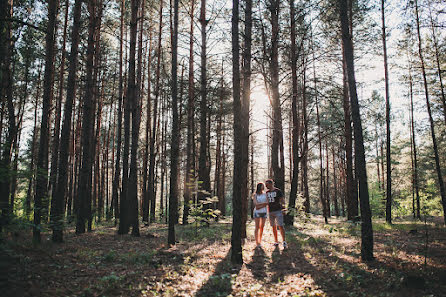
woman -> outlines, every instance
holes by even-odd
[[[261,241],[264,227],[267,215],[267,205],[268,207],[267,197],[265,191],[264,192],[265,187],[263,183],[258,183],[257,185],[256,192],[252,196],[253,201],[255,209],[253,214],[255,221],[255,238],[257,247],[261,247]]]

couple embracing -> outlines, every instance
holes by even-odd
[[[256,247],[260,247],[263,231],[267,216],[268,216],[273,232],[275,242],[273,243],[276,248],[279,244],[278,239],[278,230],[280,231],[283,242],[283,247],[287,249],[287,244],[285,240],[285,235],[283,214],[285,207],[284,195],[281,190],[275,187],[273,179],[269,179],[264,183],[258,183],[256,190],[252,197],[254,205],[255,233]],[[266,185],[267,190],[265,193],[265,186]]]

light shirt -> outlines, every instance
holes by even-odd
[[[256,199],[258,204],[267,203],[267,198],[266,193],[262,193],[264,194],[254,194],[256,195]],[[260,209],[254,209],[255,212],[260,213],[265,213],[267,212],[267,208],[266,206]]]

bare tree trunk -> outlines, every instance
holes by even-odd
[[[155,144],[158,126],[157,122],[158,104],[160,92],[160,71],[162,50],[161,45],[162,36],[163,16],[163,1],[160,1],[159,25],[158,38],[157,61],[156,72],[156,76],[155,97],[153,111],[154,109],[152,130],[150,148],[149,177],[148,182],[151,183],[151,187],[149,187],[150,215],[149,219],[151,223],[155,221],[156,197],[156,186],[154,182],[155,180],[155,160],[156,154],[155,149]]]
[[[291,155],[290,159],[293,163],[289,165],[292,172],[291,177],[291,185],[288,208],[289,211],[285,217],[285,223],[292,226],[294,222],[294,213],[298,187],[299,173],[299,162],[300,164],[299,152],[300,118],[297,99],[299,95],[297,76],[297,62],[298,56],[296,44],[296,20],[294,0],[290,0],[290,7],[291,33],[291,58],[292,92],[292,106],[291,111],[292,127],[292,131],[290,139],[291,147]]]
[[[302,164],[302,184],[305,201],[304,204],[305,212],[310,214],[310,202],[308,180],[308,126],[307,107],[306,84],[306,60],[305,55],[302,55],[302,66],[303,70],[302,71],[303,75],[302,80],[302,105],[303,112],[302,110],[303,131],[303,137]]]
[[[359,193],[361,216],[361,260],[368,261],[373,259],[373,231],[372,227],[367,178],[363,134],[357,93],[354,67],[353,48],[352,36],[349,31],[347,4],[347,0],[339,0],[340,18],[343,46],[343,54],[345,58],[346,64],[349,89],[352,113],[352,118],[354,127],[355,151],[355,171],[357,172],[359,183]]]
[[[243,169],[241,154],[243,151],[242,144],[243,138],[242,127],[242,114],[241,110],[240,89],[239,44],[239,0],[233,0],[232,13],[232,54],[233,86],[233,104],[234,120],[233,124],[234,134],[234,150],[233,189],[233,217],[231,243],[231,263],[243,264],[242,249],[242,198],[244,184],[242,183]]]
[[[186,162],[185,176],[184,195],[183,224],[188,224],[189,208],[190,202],[192,199],[192,190],[194,189],[195,167],[194,155],[192,153],[193,147],[195,147],[194,134],[194,63],[194,39],[193,34],[194,30],[194,15],[195,1],[191,0],[190,4],[191,8],[190,15],[189,49],[189,63],[188,86],[187,122],[187,133]]]
[[[347,209],[347,220],[356,220],[358,216],[358,202],[354,184],[353,167],[353,149],[352,136],[351,115],[349,97],[348,83],[347,70],[345,58],[343,55],[343,94],[344,124],[345,142],[346,164],[346,197],[345,197]],[[344,47],[343,43],[341,47]]]
[[[416,198],[416,218],[421,220],[420,207],[419,183],[418,171],[417,148],[415,136],[414,112],[413,99],[413,83],[412,79],[411,68],[409,68],[409,78],[410,112],[410,118],[411,124],[410,122],[411,138],[411,150],[413,157],[413,186],[415,190]],[[414,214],[415,216],[415,211]]]
[[[47,29],[45,51],[46,55],[45,62],[45,68],[43,92],[43,100],[42,115],[40,133],[39,151],[37,159],[37,167],[36,188],[34,208],[34,218],[33,241],[40,243],[41,239],[40,234],[41,225],[42,207],[45,212],[43,200],[47,199],[48,169],[48,155],[49,133],[49,119],[53,93],[54,66],[53,62],[55,53],[55,36],[57,17],[57,13],[59,1],[55,0],[50,0],[48,3],[48,24]]]
[[[283,147],[283,139],[282,118],[280,97],[279,90],[279,63],[278,59],[279,55],[279,12],[280,0],[269,0],[269,8],[271,15],[271,24],[272,28],[271,43],[271,61],[270,70],[271,74],[272,110],[273,131],[272,134],[272,145],[271,152],[272,156],[271,165],[273,173],[276,186],[284,191],[285,181],[284,182],[285,174],[285,169]]]
[[[332,153],[333,158],[332,162],[333,170],[333,182],[334,192],[333,199],[335,211],[335,216],[338,217],[340,216],[338,200],[337,180],[336,165],[336,158],[335,149],[333,146],[332,151],[333,155]]]
[[[4,178],[0,178],[0,209],[1,213],[0,222],[0,233],[2,232],[3,226],[9,222],[10,210],[10,194],[11,172],[10,166],[11,160],[11,151],[17,130],[13,97],[13,70],[11,69],[13,52],[13,42],[11,34],[11,22],[2,21],[0,24],[0,48],[1,70],[1,75],[2,79],[0,83],[0,93],[2,105],[2,126],[3,124],[3,113],[5,102],[8,113],[8,125],[6,139],[4,145],[2,140],[2,154],[0,160],[0,169]],[[12,18],[13,12],[13,5],[12,0],[2,1],[0,8],[0,16],[5,18]],[[0,132],[2,132],[3,126]]]
[[[437,72],[440,84],[441,102],[442,102],[443,112],[445,124],[446,124],[446,97],[444,89],[442,74],[443,70],[441,68],[441,63],[440,54],[438,46],[437,34],[435,30],[435,26],[434,21],[432,15],[431,7],[432,3],[430,3],[429,6],[429,13],[431,25],[432,35],[432,39],[434,47],[435,53]]]
[[[392,194],[391,187],[392,183],[391,170],[391,149],[390,126],[390,108],[389,89],[389,85],[387,55],[386,35],[385,14],[385,0],[381,0],[382,32],[383,50],[385,82],[386,106],[386,177],[387,175],[386,182],[387,182],[386,189],[386,222],[390,224],[392,223],[392,213],[391,215],[392,207]]]
[[[83,100],[82,133],[81,143],[82,151],[82,158],[79,176],[78,195],[78,203],[76,227],[76,233],[78,234],[85,233],[85,222],[91,218],[91,180],[93,155],[93,145],[92,138],[94,123],[94,91],[95,93],[94,66],[95,38],[96,20],[97,15],[96,12],[97,4],[96,0],[90,0],[88,4],[89,16],[89,21],[86,70],[86,81],[85,92]]]
[[[210,195],[210,176],[209,178],[210,169],[207,163],[208,148],[207,131],[208,104],[207,99],[207,52],[206,27],[208,23],[206,16],[206,0],[201,0],[200,19],[199,19],[201,26],[201,64],[200,93],[201,97],[200,106],[200,140],[199,163],[199,168],[198,172],[200,181],[201,181],[199,193],[199,198],[200,200],[204,199]]]
[[[66,41],[68,22],[69,1],[66,0],[65,5],[65,12],[63,32],[62,52],[60,68],[59,73],[59,80],[58,97],[56,101],[54,130],[52,147],[51,156],[51,169],[49,183],[49,191],[53,197],[57,186],[55,184],[57,181],[58,170],[58,166],[60,139],[60,125],[62,113],[61,112],[63,94],[64,78],[65,67],[66,51]],[[53,198],[51,201],[51,212],[53,212],[54,200]],[[50,219],[53,219],[52,215],[50,215]],[[54,221],[51,221],[51,224],[54,224]]]
[[[148,168],[149,150],[151,123],[151,76],[152,52],[152,32],[149,28],[149,42],[147,72],[148,79],[147,80],[147,92],[146,115],[145,148],[144,152],[143,163],[143,222],[149,222],[149,198],[150,200],[149,190],[150,188],[148,184]]]
[[[417,29],[418,45],[418,50],[421,66],[423,78],[425,94],[426,104],[430,125],[431,130],[431,134],[435,159],[435,164],[438,178],[438,182],[440,190],[440,194],[442,199],[442,204],[444,212],[444,222],[446,225],[446,195],[444,183],[442,175],[438,150],[437,142],[435,132],[435,127],[430,104],[428,85],[426,76],[424,59],[422,49],[422,43],[420,30],[420,26],[418,6],[418,2],[419,1],[415,0],[416,20]]]
[[[172,50],[172,111],[171,158],[170,175],[169,208],[168,239],[168,244],[175,245],[175,226],[178,210],[178,172],[179,150],[180,123],[178,113],[177,67],[178,45],[178,13],[179,0],[174,0],[174,22],[173,27]]]
[[[251,51],[252,43],[252,0],[245,0],[245,15],[244,46],[242,54],[243,63],[242,66],[242,75],[243,81],[241,106],[242,134],[242,151],[240,156],[242,164],[242,173],[240,177],[241,178],[240,182],[242,186],[242,225],[241,234],[242,238],[247,238],[246,230],[246,226],[248,211],[248,177],[249,155],[249,121],[250,105],[251,83],[251,63],[252,55]]]
[[[38,106],[40,95],[41,76],[41,72],[39,68],[37,82],[36,93],[35,97],[34,116],[34,122],[32,140],[31,147],[31,151],[30,172],[28,183],[27,195],[25,202],[25,214],[28,219],[31,211],[31,202],[33,194],[33,190],[35,189],[35,162],[36,156],[37,132],[37,116]]]

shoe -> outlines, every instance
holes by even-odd
[[[279,244],[280,243],[276,242],[274,244],[275,247],[279,246]]]
[[[257,244],[256,247],[256,249],[258,249],[262,248],[261,244]]]
[[[285,240],[283,243],[283,247],[285,250],[288,246]]]

